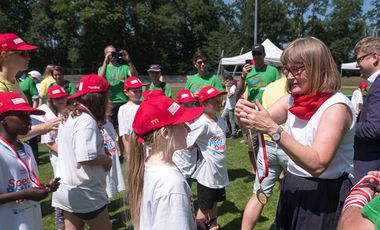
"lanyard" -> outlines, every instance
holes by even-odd
[[[42,187],[40,182],[31,165],[26,163],[19,153],[15,148],[15,147],[8,142],[2,137],[0,135],[0,144],[7,149],[17,156],[19,162],[26,170],[28,174],[28,176],[32,183],[36,185],[36,186],[40,188]],[[25,154],[29,154],[25,151]]]
[[[77,103],[76,105],[75,103],[75,106],[84,112],[88,113],[94,120],[96,120],[94,116],[90,110],[85,106],[81,104]]]

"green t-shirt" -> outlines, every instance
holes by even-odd
[[[124,82],[128,77],[129,71],[130,69],[128,65],[113,66],[109,65],[107,67],[106,74],[106,78],[110,85],[110,99],[111,103],[124,103],[128,101],[128,97],[125,95],[124,90]],[[98,71],[98,75],[99,74],[102,67],[99,67]]]
[[[274,67],[269,65],[265,65],[262,69],[258,70],[257,69],[253,67],[249,73],[247,75],[245,79],[246,84],[248,88],[248,101],[253,102],[257,99],[261,102],[262,102],[262,95],[266,86],[270,83],[275,81],[279,79],[280,77],[278,70]]]
[[[64,89],[66,93],[68,93],[70,95],[76,94],[77,90],[74,84],[67,80],[63,80],[63,84],[60,84]],[[57,83],[55,82],[51,84],[48,88],[51,86],[57,85]]]
[[[193,92],[201,90],[202,88],[208,86],[212,86],[214,87],[221,92],[224,92],[224,89],[220,80],[218,76],[213,74],[210,74],[206,76],[200,76],[198,72],[197,74],[189,76],[186,82],[185,89],[187,89]]]
[[[38,91],[36,87],[36,83],[31,78],[26,76],[27,77],[21,78],[19,80],[20,87],[22,91],[27,99],[30,106],[34,105],[33,104],[33,98],[35,98],[39,96]]]
[[[377,196],[365,206],[363,207],[361,211],[364,216],[366,217],[375,225],[376,229],[376,230],[380,230],[380,197],[379,195]]]
[[[164,87],[164,93],[167,97],[173,98],[172,97],[172,90],[170,85],[166,83],[164,83],[164,86],[162,85],[163,83],[160,82],[158,85],[154,85],[153,83],[150,84],[148,90],[163,90]],[[144,88],[143,90],[145,90]]]

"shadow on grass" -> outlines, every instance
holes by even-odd
[[[246,177],[250,175],[250,172],[248,170],[244,169],[229,169],[228,172],[228,174],[230,182],[231,182],[237,179]]]

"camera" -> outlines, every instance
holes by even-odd
[[[248,60],[245,60],[245,64],[251,64],[251,60],[250,59],[246,59]]]
[[[118,58],[122,56],[123,55],[119,52],[121,51],[112,51],[112,57]]]
[[[216,218],[212,218],[209,222],[205,223],[206,226],[206,230],[208,230],[216,226],[215,224],[216,222]]]

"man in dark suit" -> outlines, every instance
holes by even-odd
[[[363,78],[367,80],[369,87],[367,95],[360,112],[356,129],[354,147],[355,152],[354,159],[354,184],[364,176],[367,175],[367,171],[380,170],[380,37],[367,37],[358,42],[355,47],[355,51],[357,58],[357,67],[359,67]]]

